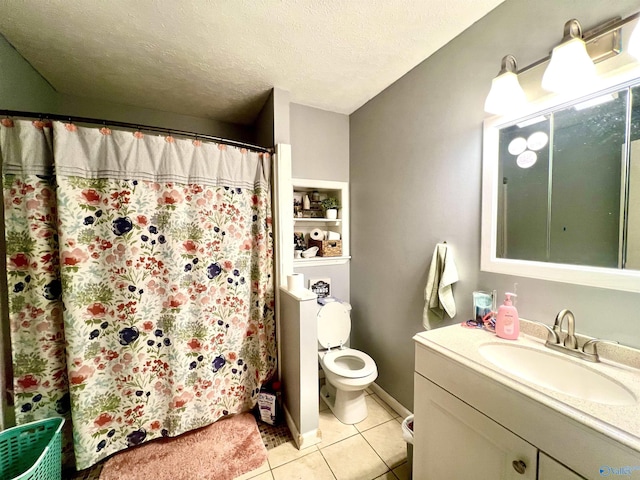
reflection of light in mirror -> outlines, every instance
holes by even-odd
[[[527,147],[527,140],[522,137],[517,137],[510,142],[508,146],[508,152],[513,155],[518,155],[525,151]]]
[[[516,124],[519,128],[524,128],[531,125],[542,122],[547,120],[548,119],[544,116],[538,116],[521,122]]]
[[[527,150],[519,155],[518,156],[516,162],[520,168],[528,168],[532,166],[536,163],[537,159],[537,155],[534,151]]]
[[[574,106],[575,110],[579,111],[588,108],[606,103],[612,101],[618,97],[617,92],[613,94],[608,94],[591,99],[584,102],[579,103]]]
[[[527,146],[530,150],[537,151],[543,148],[548,142],[548,136],[545,132],[539,131],[530,135],[527,140]]]

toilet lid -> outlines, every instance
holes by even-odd
[[[345,349],[341,350],[333,350],[325,354],[321,360],[324,368],[336,374],[346,378],[359,378],[367,376],[378,371],[375,362],[369,355],[361,351],[353,349]]]
[[[327,348],[339,347],[341,344],[345,344],[349,338],[351,323],[350,314],[348,308],[339,302],[334,302],[327,304],[320,308],[317,317],[317,331],[318,341],[322,347]]]

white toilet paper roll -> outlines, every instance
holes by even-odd
[[[340,240],[341,236],[340,237],[340,233],[331,231],[328,232],[327,240]]]
[[[298,273],[294,273],[287,276],[287,287],[289,291],[296,291],[304,289],[304,274]]]
[[[310,233],[310,237],[311,239],[320,241],[324,240],[325,236],[323,231],[317,228],[313,229]]]

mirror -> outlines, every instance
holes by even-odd
[[[483,167],[483,215],[482,270],[640,292],[640,79],[635,84],[606,91],[529,117],[524,120],[501,125],[491,119],[485,123]]]

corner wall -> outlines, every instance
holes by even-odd
[[[251,143],[255,141],[255,134],[252,127],[187,115],[178,114],[121,104],[116,101],[110,102],[58,93],[0,34],[0,109],[39,113],[45,113],[102,119],[186,131]]]
[[[349,116],[296,104],[290,104],[290,122],[292,153],[292,177],[317,180],[324,180],[349,182]],[[345,301],[350,301],[350,265],[348,264],[312,267],[297,267],[294,271],[305,274],[305,287],[309,278],[332,278],[332,295]]]
[[[446,324],[459,323],[471,317],[471,292],[476,289],[497,289],[501,295],[518,283],[518,310],[524,318],[550,323],[561,308],[571,308],[576,314],[578,331],[589,335],[617,340],[636,347],[640,346],[639,312],[640,295],[480,272],[480,244],[482,129],[484,101],[504,55],[513,53],[522,67],[540,59],[561,40],[563,24],[569,19],[578,18],[586,30],[616,15],[626,16],[638,10],[637,0],[623,0],[616,2],[557,0],[508,0],[350,116],[350,164],[352,219],[351,295],[354,321],[351,345],[370,354],[379,366],[378,384],[410,410],[413,404],[413,335],[422,329],[422,314],[428,269],[435,244],[446,240],[454,251],[460,278],[454,289],[458,315]]]

